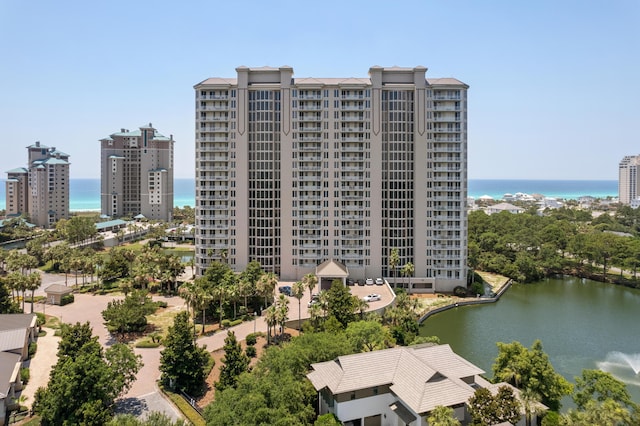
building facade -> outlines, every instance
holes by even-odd
[[[195,85],[196,115],[196,264],[200,275],[212,261],[224,258],[238,272],[254,260],[283,279],[299,279],[328,259],[344,263],[353,279],[399,275],[403,265],[412,264],[415,268],[406,281],[416,291],[450,290],[457,285],[466,285],[467,219],[465,207],[467,191],[467,85],[453,78],[426,78],[426,68],[386,68],[375,66],[369,69],[369,78],[293,78],[293,68],[286,66],[278,68],[236,68],[237,78],[211,78]],[[392,249],[398,250],[399,261],[395,269],[388,266]]]
[[[621,161],[619,165],[619,180],[618,187],[619,203],[626,205],[631,205],[634,201],[640,197],[640,193],[638,192],[640,175],[638,171],[640,164],[640,155],[635,156],[625,156]]]
[[[35,225],[47,228],[53,227],[58,220],[69,218],[69,155],[62,152],[53,147],[45,146],[38,141],[27,147],[28,153],[28,167],[14,169],[7,172],[6,191],[6,215],[15,217],[27,213],[30,221]]]
[[[151,220],[171,221],[173,216],[174,198],[174,143],[173,136],[167,137],[162,135],[150,123],[133,131],[124,129],[100,140],[101,148],[101,213],[114,218],[123,217],[134,217],[140,214]]]

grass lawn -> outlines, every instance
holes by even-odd
[[[476,271],[482,278],[486,282],[491,286],[493,292],[497,292],[509,279],[507,277],[493,273],[487,272]]]

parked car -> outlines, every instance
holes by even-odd
[[[292,289],[291,286],[282,286],[280,287],[279,288],[279,292],[288,296],[291,296]]]
[[[365,283],[367,284],[365,285],[372,285],[374,284],[374,280],[371,278],[367,278]]]
[[[312,294],[311,299],[308,303],[308,307],[310,307],[315,304],[319,303],[319,295],[317,294]]]
[[[381,278],[376,278],[375,280],[375,284],[378,285],[382,285],[384,284],[384,280]]]
[[[381,300],[381,296],[378,294],[373,293],[363,297],[363,300],[366,302],[370,302],[377,301]]]

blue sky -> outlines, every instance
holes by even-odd
[[[370,65],[427,66],[427,77],[455,77],[469,84],[469,178],[476,179],[617,179],[617,166],[623,155],[640,154],[640,140],[636,128],[640,118],[640,0],[449,1],[257,1],[231,2],[205,1],[166,2],[139,0],[35,2],[0,0],[0,128],[2,132],[1,179],[7,170],[26,164],[26,146],[37,140],[71,154],[71,178],[99,178],[99,139],[124,128],[134,129],[150,121],[162,134],[175,136],[176,178],[194,177],[194,84],[210,77],[235,77],[236,66],[292,66],[296,77],[367,77]]]

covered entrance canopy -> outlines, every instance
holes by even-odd
[[[320,289],[322,290],[329,289],[333,280],[338,279],[346,286],[346,280],[349,275],[348,268],[343,264],[332,259],[324,262],[316,267],[316,275],[320,283]]]

